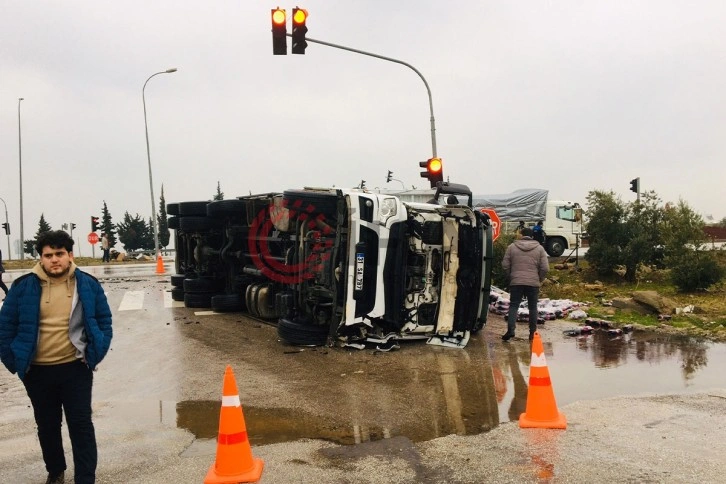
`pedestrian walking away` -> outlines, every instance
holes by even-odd
[[[8,292],[8,289],[6,285],[2,279],[2,275],[3,275],[5,271],[2,260],[2,251],[0,248],[0,287],[4,292],[6,296]]]
[[[103,288],[97,279],[76,267],[73,255],[73,240],[65,231],[45,232],[37,238],[36,247],[41,259],[30,272],[15,280],[0,311],[0,359],[11,373],[16,373],[23,383],[32,404],[42,455],[48,475],[47,483],[63,483],[67,468],[61,431],[64,412],[72,449],[75,483],[94,483],[97,464],[97,448],[91,408],[93,372],[108,352],[112,336],[112,316]]]
[[[546,252],[539,242],[533,239],[533,231],[529,227],[521,230],[522,238],[515,241],[507,247],[502,263],[503,272],[508,278],[510,289],[510,304],[507,322],[507,332],[501,337],[505,342],[514,337],[518,310],[523,297],[527,298],[529,314],[529,339],[532,340],[537,327],[538,312],[537,308],[539,289],[547,274],[549,266]]]
[[[110,248],[109,241],[108,237],[106,233],[102,233],[101,242],[101,247],[103,252],[102,257],[102,262],[110,262]]]
[[[540,220],[532,229],[533,233],[533,239],[540,243],[541,245],[545,244],[546,237],[546,233],[543,228],[543,221]]]

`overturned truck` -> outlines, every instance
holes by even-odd
[[[403,203],[398,197],[373,193],[363,189],[305,189],[246,196],[226,200],[168,203],[168,226],[174,230],[176,252],[176,274],[171,276],[172,298],[191,308],[211,308],[217,312],[245,311],[252,316],[277,323],[279,337],[291,344],[307,345],[342,344],[361,348],[373,343],[380,349],[395,347],[399,340],[426,339],[429,344],[464,348],[471,334],[480,330],[487,322],[492,254],[492,231],[488,216],[471,208],[471,193],[464,185],[446,184],[439,187],[435,199],[427,203]],[[446,193],[468,196],[469,204],[445,204]]]

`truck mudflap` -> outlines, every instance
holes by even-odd
[[[427,344],[432,345],[460,349],[464,348],[467,344],[470,338],[470,331],[466,331],[462,332],[457,332],[450,335],[434,335],[427,340]]]

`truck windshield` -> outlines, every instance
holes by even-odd
[[[556,211],[556,215],[558,219],[574,222],[580,222],[582,215],[582,209],[576,204],[571,205],[558,206]]]

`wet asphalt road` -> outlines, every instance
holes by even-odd
[[[726,424],[726,392],[723,385],[694,394],[589,400],[588,393],[560,408],[570,422],[567,431],[522,430],[512,421],[526,404],[526,369],[519,379],[513,370],[505,376],[510,386],[519,386],[520,398],[512,398],[507,416],[501,409],[502,377],[490,361],[496,352],[503,360],[526,360],[530,349],[525,339],[504,345],[498,338],[504,324],[498,317],[463,350],[442,349],[419,343],[404,344],[398,352],[357,351],[334,348],[294,348],[278,342],[275,328],[237,314],[203,315],[182,307],[170,307],[168,278],[142,273],[103,280],[115,317],[112,349],[94,377],[94,414],[101,456],[97,482],[201,482],[215,457],[215,437],[224,368],[229,364],[234,369],[254,454],[267,462],[261,482],[720,482],[726,469]],[[17,377],[0,371],[0,482],[44,482],[45,475],[27,397]],[[541,331],[544,341],[561,337],[560,323],[547,324]],[[557,394],[557,371],[552,368],[553,385]],[[70,445],[66,443],[67,456],[71,466]]]

